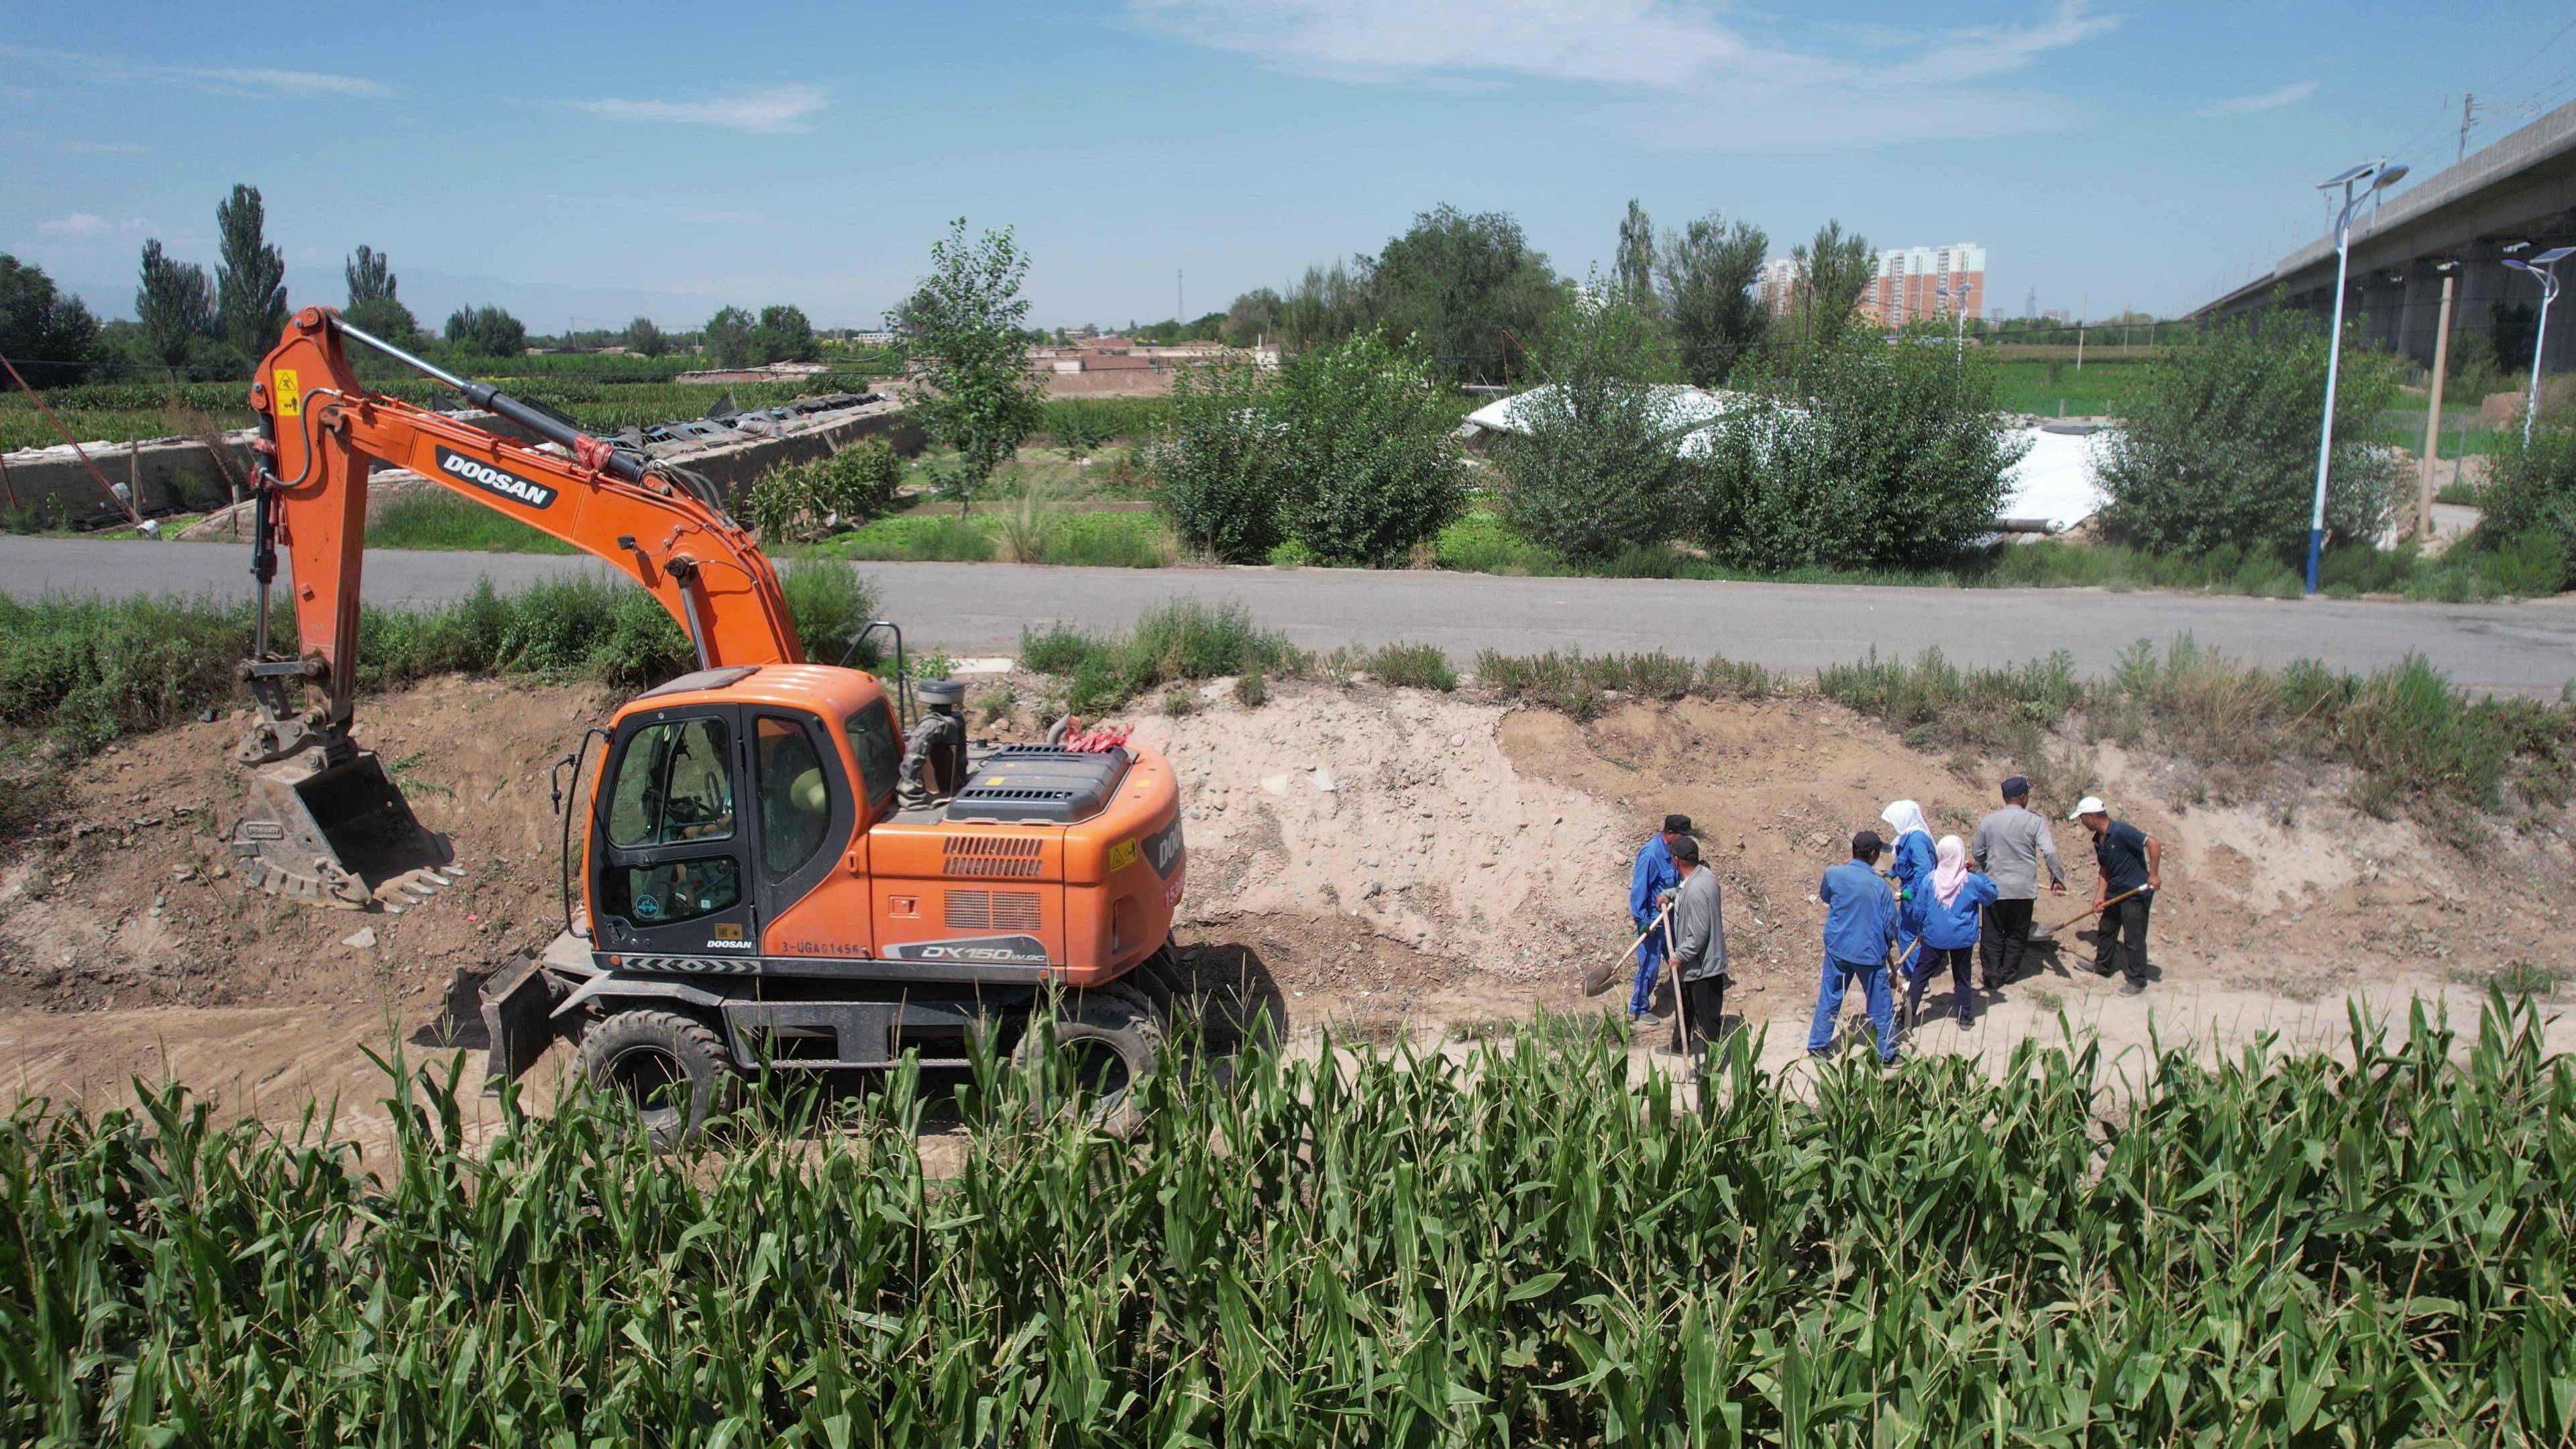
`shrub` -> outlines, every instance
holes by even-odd
[[[1275,415],[1284,427],[1277,444],[1285,470],[1285,529],[1324,562],[1381,566],[1401,563],[1416,545],[1432,539],[1463,507],[1467,485],[1453,434],[1456,419],[1441,392],[1435,362],[1416,346],[1392,347],[1381,332],[1371,331],[1293,360],[1282,369]]]
[[[2479,499],[2484,514],[2481,530],[2502,537],[2524,534],[2538,534],[2555,541],[2562,563],[2576,562],[2576,420],[2543,421],[2535,425],[2528,445],[2517,430],[2506,433],[2500,453],[2492,460],[2489,480]]]
[[[1280,428],[1273,414],[1278,401],[1276,373],[1245,361],[1226,361],[1182,371],[1175,378],[1170,420],[1144,461],[1154,478],[1153,502],[1181,540],[1218,561],[1240,563],[1261,561],[1287,537],[1287,482]]]
[[[1391,686],[1429,689],[1447,692],[1457,688],[1458,678],[1444,652],[1436,645],[1395,642],[1382,646],[1363,655],[1365,669],[1380,682]]]
[[[1675,374],[1669,343],[1648,319],[1626,302],[1576,302],[1558,315],[1541,353],[1549,384],[1515,398],[1514,411],[1526,430],[1506,437],[1497,451],[1505,481],[1500,495],[1502,519],[1520,536],[1574,560],[1596,560],[1671,540],[1705,469],[1700,449],[1685,447],[1699,423],[1676,406],[1676,390],[1663,384]]]
[[[1980,356],[1960,361],[1951,349],[1857,337],[1805,347],[1755,382],[1753,398],[1730,409],[1715,427],[1705,492],[1691,521],[1691,534],[1719,561],[1764,572],[1816,566],[1845,569],[1927,568],[1951,563],[1972,540],[1989,530],[2006,494],[2005,475],[2026,448],[1995,404],[1994,368]]]
[[[1468,510],[1440,532],[1434,543],[1434,556],[1439,567],[1455,571],[1510,575],[1546,574],[1561,571],[1564,563],[1553,553],[1519,535],[1493,511],[1477,508]]]
[[[774,468],[752,486],[748,506],[754,529],[770,541],[816,537],[859,526],[891,506],[903,476],[903,463],[887,440],[873,436],[836,452],[828,458]]]
[[[2100,450],[2097,468],[2109,500],[2100,518],[2107,537],[2161,553],[2202,553],[2228,542],[2279,561],[2303,556],[2309,529],[2327,361],[2326,332],[2299,314],[2277,308],[2249,321],[2220,324],[2144,363],[2143,375],[2117,402],[2118,424]],[[2386,354],[2353,343],[2345,348],[2339,379],[2328,499],[2327,526],[2340,541],[2376,537],[2387,519],[2398,471],[2394,453],[2370,439],[2375,418],[2396,396],[2402,364]]]

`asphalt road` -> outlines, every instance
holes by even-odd
[[[1127,624],[1144,604],[1175,595],[1242,601],[1259,620],[1310,648],[1401,640],[1437,643],[1463,664],[1487,646],[1509,652],[1662,650],[1700,658],[1714,653],[1800,672],[1878,652],[1909,655],[1933,645],[1961,664],[2014,664],[2066,648],[2085,674],[2106,671],[2122,648],[2141,638],[2161,644],[2187,631],[2204,645],[2275,663],[2306,657],[2362,671],[2420,652],[2472,690],[2555,695],[2576,673],[2576,607],[2564,602],[2467,606],[2247,599],[2149,591],[1926,589],[1640,580],[1505,578],[1435,572],[1259,568],[1135,570],[899,562],[855,566],[880,584],[886,612],[904,625],[910,643],[965,653],[1009,653],[1026,623],[1060,619],[1095,628]],[[247,546],[0,537],[0,590],[23,599],[51,593],[227,595],[248,589]],[[365,595],[378,604],[445,602],[487,577],[503,588],[606,566],[571,557],[369,550]]]

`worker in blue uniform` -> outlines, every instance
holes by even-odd
[[[1926,915],[1924,896],[1928,891],[1935,866],[1935,842],[1919,804],[1909,799],[1891,802],[1881,818],[1891,829],[1891,860],[1887,876],[1896,883],[1898,907],[1897,960],[1901,971],[1918,975],[1924,964],[1919,944]]]
[[[1638,966],[1630,1009],[1631,1021],[1640,1028],[1655,1028],[1663,1023],[1650,1009],[1665,948],[1664,932],[1654,928],[1662,911],[1664,894],[1681,884],[1671,848],[1683,839],[1696,834],[1687,815],[1667,814],[1661,831],[1642,845],[1634,862],[1629,903],[1633,929],[1645,935],[1636,950]]]
[[[1828,911],[1823,933],[1824,955],[1819,997],[1808,1044],[1810,1054],[1822,1054],[1831,1048],[1846,989],[1856,983],[1863,989],[1881,1063],[1893,1063],[1897,1052],[1889,977],[1889,953],[1898,933],[1895,897],[1876,867],[1885,845],[1874,831],[1864,830],[1852,837],[1850,860],[1824,872],[1818,894]]]

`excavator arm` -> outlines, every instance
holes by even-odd
[[[408,469],[608,562],[654,596],[690,638],[701,667],[802,662],[801,646],[774,568],[704,479],[591,437],[563,418],[446,371],[344,323],[332,308],[300,310],[259,368],[249,396],[262,432],[253,506],[258,612],[253,657],[242,664],[260,715],[235,757],[257,773],[233,843],[248,878],[274,892],[360,908],[401,888],[434,889],[446,844],[422,828],[377,760],[350,738],[358,660],[369,473],[379,463]],[[356,339],[440,381],[542,441],[525,443],[367,389],[349,365],[343,338]],[[295,647],[280,651],[270,641],[270,590],[281,551],[289,564]]]

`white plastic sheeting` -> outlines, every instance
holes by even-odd
[[[2023,458],[2007,474],[2008,492],[1998,518],[2019,521],[2045,521],[2053,531],[2063,531],[2098,513],[2105,500],[2093,463],[2099,434],[2054,432],[2036,426],[2019,431],[2031,445]],[[1687,435],[1681,447],[1686,456],[1703,456],[1711,445],[1707,427],[1744,395],[1673,384],[1655,390],[1675,421],[1702,424]],[[1466,416],[1461,434],[1527,432],[1526,410],[1550,390],[1542,386],[1498,400]]]
[[[2053,432],[2036,427],[2023,430],[2021,436],[2031,441],[2029,452],[2007,474],[2009,490],[1999,515],[2005,520],[2045,520],[2053,531],[2062,531],[2096,514],[2106,501],[2095,470],[2095,452],[2102,434],[2083,435]]]

